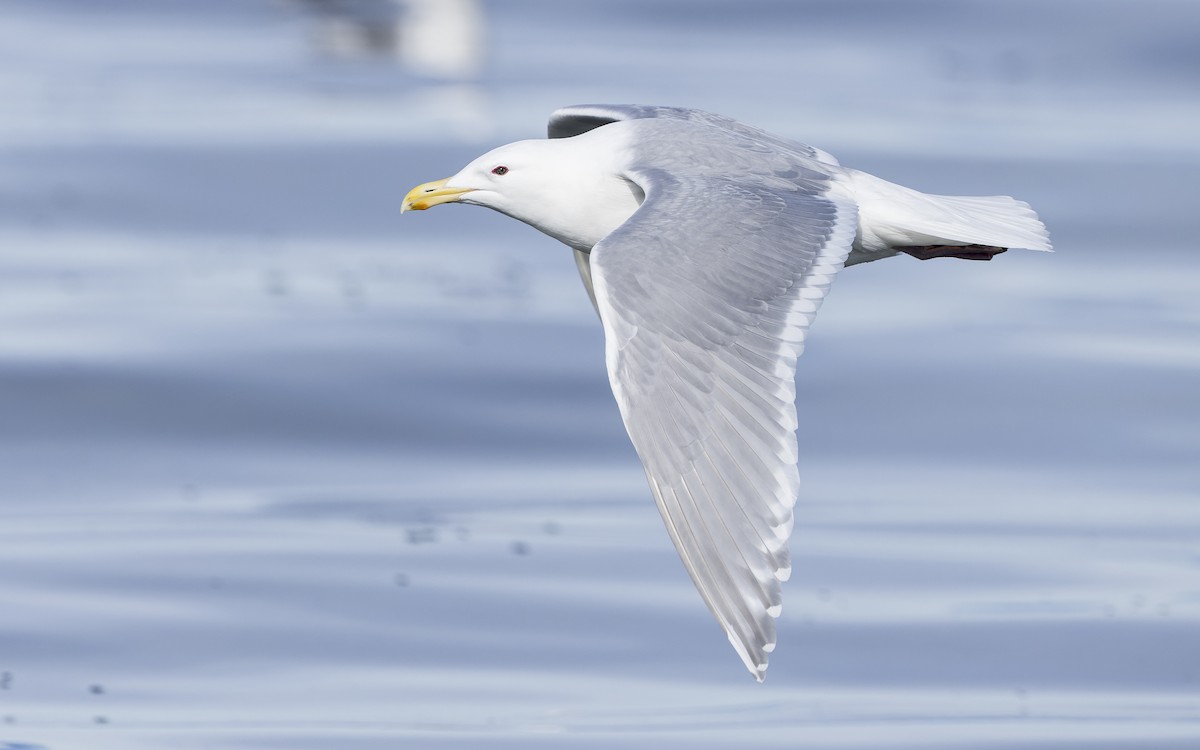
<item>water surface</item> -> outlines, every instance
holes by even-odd
[[[781,747],[1191,749],[1200,743],[1200,405],[1200,281],[1194,187],[1200,180],[1197,11],[1186,3],[748,3],[616,2],[585,7],[532,0],[487,4],[486,67],[462,80],[439,80],[378,59],[333,59],[313,48],[314,21],[286,4],[15,1],[0,14],[0,533],[0,748]],[[1051,228],[1057,254],[1009,253],[988,264],[897,259],[848,270],[823,308],[799,372],[803,485],[780,635],[766,684],[756,686],[701,603],[666,537],[606,386],[601,333],[564,247],[492,212],[451,207],[400,219],[397,206],[410,185],[450,174],[492,144],[539,134],[553,107],[587,100],[674,103],[717,110],[821,146],[851,165],[933,193],[1011,193],[1033,203]]]

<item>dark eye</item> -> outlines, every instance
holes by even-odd
[[[501,176],[506,174],[510,169],[506,166],[500,165],[502,166],[496,166],[491,172],[496,175]]]

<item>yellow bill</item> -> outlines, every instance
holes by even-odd
[[[439,204],[457,201],[462,194],[471,192],[472,188],[450,188],[444,187],[449,178],[421,184],[414,188],[406,195],[401,209],[401,213],[411,210],[424,210]]]

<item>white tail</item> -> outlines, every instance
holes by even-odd
[[[854,197],[859,205],[861,250],[870,254],[892,255],[899,247],[938,245],[975,245],[1048,251],[1052,249],[1047,230],[1029,205],[1007,196],[947,196],[926,194],[853,170],[846,170]]]

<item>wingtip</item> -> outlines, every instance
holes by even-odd
[[[756,653],[752,654],[730,635],[730,641],[734,646],[744,665],[757,682],[762,682],[765,677],[765,673],[768,667],[768,655],[775,650],[776,641],[766,642]]]

